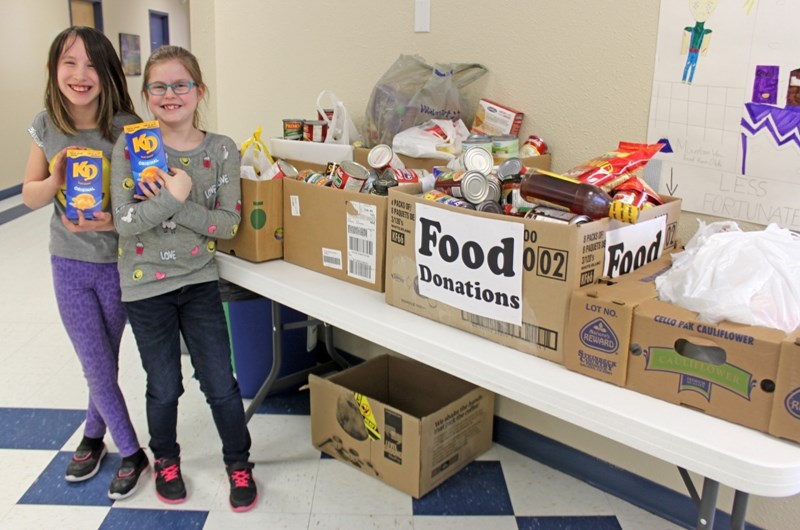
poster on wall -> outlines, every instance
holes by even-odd
[[[797,36],[800,2],[780,0],[744,0],[735,2],[714,0],[672,0],[661,2],[655,68],[648,127],[648,141],[664,143],[662,150],[645,170],[645,179],[663,193],[681,197],[684,210],[765,225],[772,223],[794,230],[800,230],[800,40]]]
[[[119,33],[120,43],[120,56],[124,74],[130,76],[141,75],[141,62],[140,39],[139,35]]]

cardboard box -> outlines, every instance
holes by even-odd
[[[479,100],[474,120],[470,132],[474,134],[485,134],[490,136],[511,134],[509,135],[518,136],[524,117],[524,113],[515,109],[488,99],[483,98]]]
[[[767,432],[772,412],[779,361],[786,334],[780,330],[764,327],[724,322],[713,324],[697,320],[697,313],[657,299],[641,302],[634,312],[631,347],[626,386],[630,389],[674,403],[686,406],[729,421]]]
[[[492,443],[494,393],[415,361],[384,354],[325,379],[313,375],[309,377],[311,406],[311,432],[313,445],[325,453],[362,471],[416,498],[422,497],[488,449]]]
[[[428,201],[399,190],[389,190],[389,239],[387,246],[387,264],[386,301],[391,305],[481,336],[524,352],[561,363],[564,350],[564,335],[571,293],[579,287],[594,284],[605,275],[606,247],[610,248],[609,270],[615,273],[629,271],[642,253],[647,254],[647,247],[633,248],[629,234],[645,231],[650,234],[647,246],[675,248],[674,235],[680,213],[680,199],[667,198],[666,204],[643,211],[638,225],[627,225],[606,219],[579,225],[566,225],[467,210]],[[417,241],[418,234],[423,234],[424,241]]]
[[[286,261],[347,282],[380,292],[385,291],[385,270],[388,197],[347,191],[286,179],[284,187],[284,257]],[[408,168],[431,170],[434,166],[444,164],[445,160],[426,158],[422,159],[399,156]],[[325,165],[301,160],[286,159],[299,170],[309,169],[324,173]],[[527,167],[549,168],[550,155],[521,159]],[[355,148],[353,156],[354,161],[366,166],[369,149]]]
[[[231,240],[217,240],[217,250],[254,262],[261,262],[283,257],[283,179],[259,181],[248,179],[240,179],[241,187],[241,219],[237,233]]]
[[[789,336],[782,344],[775,393],[772,410],[769,431],[773,435],[800,442],[800,334],[796,333]]]
[[[565,336],[564,365],[570,370],[621,386],[626,386],[628,363],[634,311],[641,302],[657,297],[654,278],[671,267],[671,256],[666,254],[659,259],[623,276],[576,290],[571,295],[570,307]]]

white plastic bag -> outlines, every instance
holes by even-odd
[[[421,124],[404,130],[394,136],[392,142],[392,149],[397,153],[416,158],[437,158],[450,161],[461,151],[461,143],[469,136],[469,132],[462,120],[443,120],[433,119]]]
[[[249,139],[248,139],[241,145],[241,162],[240,173],[242,178],[247,178],[253,180],[258,180],[265,179],[264,174],[274,162],[265,144],[260,137],[262,130],[260,126]]]
[[[701,226],[684,251],[673,256],[673,267],[655,280],[659,298],[699,313],[700,319],[712,322],[724,320],[746,324],[778,328],[788,333],[800,326],[800,236],[771,223],[764,231],[742,232],[734,222],[713,223],[707,226],[701,221]]]
[[[325,143],[341,144],[346,145],[361,144],[363,141],[352,119],[343,102],[332,92],[325,90],[320,93],[316,102],[317,110],[323,121],[327,122],[328,128]],[[324,110],[327,109],[333,109],[333,114],[330,120]],[[322,103],[327,99],[329,103],[324,108]]]

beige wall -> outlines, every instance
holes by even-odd
[[[560,0],[497,0],[482,3],[460,0],[436,0],[432,3],[431,33],[413,33],[413,0],[387,2],[306,0],[301,2],[250,0],[192,0],[192,45],[206,73],[215,72],[207,116],[210,127],[241,142],[261,125],[266,136],[281,136],[283,117],[314,117],[316,97],[323,88],[335,92],[362,126],[366,104],[375,82],[400,54],[419,54],[430,62],[479,62],[491,72],[476,83],[481,94],[525,111],[526,116],[521,135],[538,134],[552,146],[555,170],[564,170],[615,147],[620,140],[645,141],[657,34],[659,0]],[[677,468],[508,400],[498,400],[498,415],[684,493]],[[788,499],[752,499],[748,520],[770,529],[791,529],[800,517],[800,497]],[[364,356],[380,349],[346,333],[336,333],[337,346]],[[697,215],[685,213],[679,231],[684,241],[695,231]],[[729,512],[732,494],[723,488],[720,506]]]
[[[63,0],[37,0],[33,2],[3,2],[3,16],[0,20],[0,46],[5,52],[0,55],[0,69],[4,72],[0,79],[0,99],[2,103],[4,123],[0,130],[0,160],[4,161],[0,175],[0,191],[21,184],[31,142],[27,129],[36,113],[44,108],[43,97],[46,80],[46,64],[49,47],[54,37],[70,24],[69,3]],[[142,63],[150,55],[148,9],[169,13],[171,43],[189,47],[190,41],[189,5],[187,0],[150,0],[146,2],[131,2],[127,0],[103,0],[104,31],[119,52],[119,32],[141,35]],[[141,89],[141,76],[128,77],[129,88],[135,105],[140,113],[144,113],[144,105],[139,93]]]

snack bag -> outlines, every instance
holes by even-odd
[[[103,154],[101,150],[85,149],[68,149],[66,153],[66,174],[65,191],[66,199],[65,203],[66,209],[65,216],[72,221],[78,221],[78,210],[82,211],[85,218],[94,220],[96,212],[102,211],[104,174]]]
[[[126,125],[124,129],[135,187],[135,194],[142,195],[140,182],[153,182],[157,176],[156,167],[168,172],[167,158],[163,143],[158,120],[154,120],[135,124]]]
[[[620,142],[617,149],[600,156],[567,171],[563,175],[579,181],[597,186],[609,193],[631,177],[633,172],[644,167],[655,154],[662,148],[664,144],[645,144],[629,142]]]

